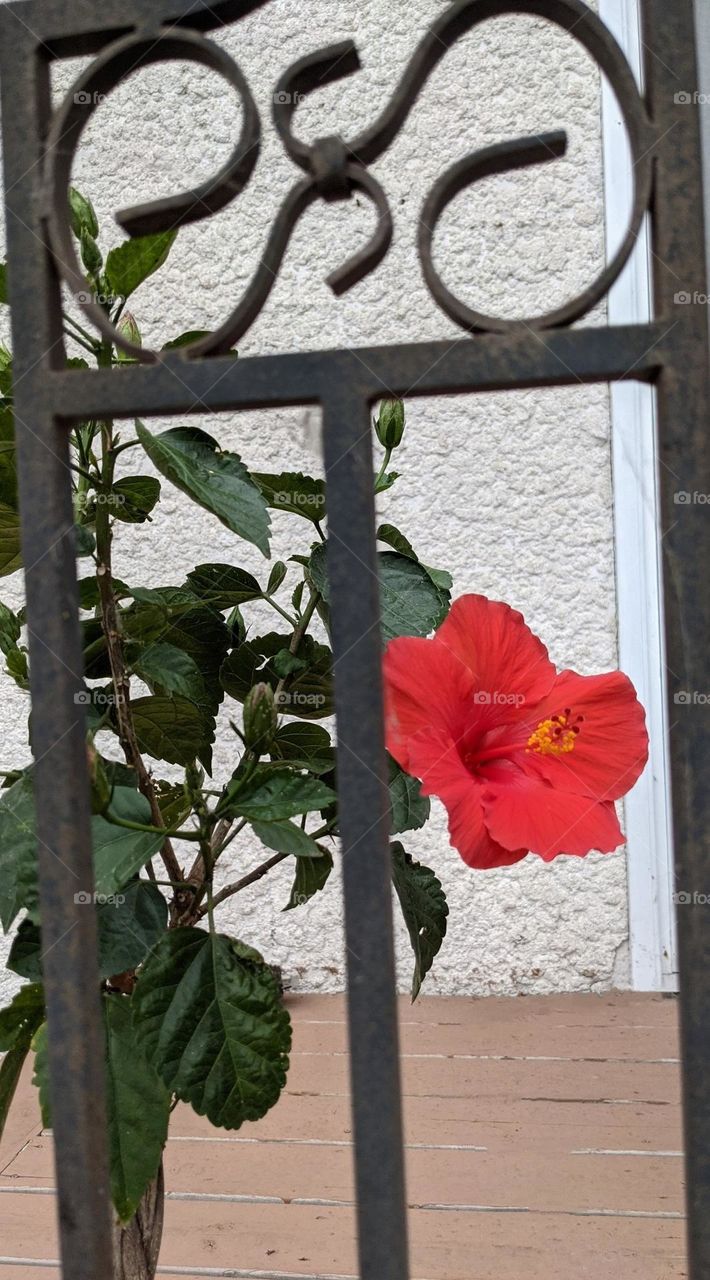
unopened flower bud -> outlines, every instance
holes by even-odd
[[[383,402],[375,427],[378,439],[383,447],[390,450],[397,448],[401,442],[405,426],[405,413],[403,401],[398,399]]]
[[[262,682],[252,687],[245,701],[243,719],[245,745],[248,749],[262,753],[267,751],[277,727],[277,714],[273,689],[270,685]]]

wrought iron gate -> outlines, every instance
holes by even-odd
[[[230,318],[217,332],[185,349],[157,355],[129,345],[91,300],[83,306],[93,325],[140,361],[120,373],[66,371],[60,320],[60,279],[78,293],[86,289],[69,233],[66,195],[73,154],[94,103],[140,63],[190,58],[221,73],[242,97],[243,135],[224,170],[197,190],[123,212],[118,220],[131,235],[173,228],[219,210],[246,186],[257,159],[260,123],[250,90],[236,64],[204,35],[263,6],[263,0],[19,0],[0,9],[2,99],[19,464],[31,658],[40,876],[63,1266],[66,1280],[96,1280],[111,1274],[95,919],[77,904],[68,865],[88,891],[93,884],[83,716],[73,700],[82,680],[70,485],[67,474],[68,425],[87,417],[123,417],[313,404],[322,406],[331,537],[329,551],[340,752],[339,777],[348,938],[349,1012],[362,1280],[404,1280],[408,1274],[395,993],[388,864],[369,406],[384,394],[420,396],[639,379],[658,388],[668,667],[678,687],[710,691],[710,522],[704,505],[677,506],[677,491],[710,490],[710,396],[698,113],[692,102],[697,86],[693,0],[643,0],[646,95],[642,97],[616,41],[582,0],[453,0],[418,47],[389,105],[370,129],[349,142],[333,136],[307,146],[291,129],[297,96],[357,71],[358,55],[350,41],[322,50],[286,71],[275,95],[274,124],[301,175],[283,203],[256,278]],[[447,204],[464,187],[487,175],[554,159],[565,151],[564,133],[513,140],[466,157],[439,180],[425,201],[419,227],[421,266],[435,302],[471,339],[232,360],[225,354],[259,314],[281,263],[292,227],[309,203],[364,193],[377,208],[378,228],[370,244],[329,278],[340,294],[373,270],[388,252],[393,227],[387,197],[368,167],[393,141],[433,67],[460,36],[484,20],[511,12],[545,17],[579,40],[611,81],[626,120],[634,162],[635,202],[629,231],[614,261],[581,296],[553,313],[520,323],[477,313],[457,299],[437,276],[431,254],[433,229]],[[710,1277],[710,912],[691,903],[679,921],[691,1276]],[[677,877],[691,893],[707,893],[710,856],[710,720],[702,704],[687,707],[671,741]],[[648,209],[653,226],[655,313],[651,323],[609,328],[570,328],[603,298],[623,268]],[[50,63],[80,53],[94,58],[57,112],[50,102]],[[679,286],[702,296],[680,307],[673,300]],[[379,778],[364,761],[380,761]]]

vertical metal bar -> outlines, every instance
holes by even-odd
[[[655,151],[656,185],[653,209],[655,311],[668,317],[668,364],[663,368],[658,385],[660,478],[662,498],[669,704],[680,977],[690,1273],[692,1280],[705,1280],[710,1274],[710,910],[706,904],[710,885],[710,716],[705,700],[710,693],[710,508],[694,496],[710,494],[710,384],[707,336],[707,283],[701,183],[699,113],[692,101],[698,86],[692,0],[644,0],[647,99],[660,138]]]
[[[328,486],[329,568],[338,735],[338,780],[345,902],[351,1077],[356,1159],[360,1268],[361,1280],[408,1280],[408,1260],[390,860],[388,837],[389,816],[383,732],[382,656],[376,552],[371,430],[368,404],[362,393],[344,377],[338,384],[335,375],[323,407],[325,460]]]
[[[41,143],[49,111],[49,68],[31,39],[15,22],[11,59],[3,58],[2,107],[6,119],[12,118],[17,143],[6,148],[5,171],[14,361],[16,426],[32,691],[31,735],[33,748],[44,976],[49,1028],[50,1086],[62,1255],[65,1280],[106,1280],[113,1274],[103,1073],[104,1041],[101,1022],[95,910],[86,900],[94,893],[89,794],[84,715],[75,697],[81,686],[83,664],[79,630],[67,429],[58,423],[45,399],[46,371],[61,350],[60,294],[43,238],[40,210]]]

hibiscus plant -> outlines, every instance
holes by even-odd
[[[321,478],[253,471],[203,431],[185,424],[155,434],[139,421],[125,439],[112,421],[84,421],[71,432],[71,450],[85,671],[83,702],[93,801],[93,839],[107,1071],[110,1087],[109,1141],[112,1192],[118,1223],[130,1224],[157,1179],[171,1108],[179,1099],[227,1130],[258,1119],[276,1103],[285,1084],[291,1036],[277,971],[253,948],[219,928],[220,906],[286,861],[293,869],[293,887],[283,910],[301,912],[325,889],[337,855],[338,816],[326,546],[326,489]],[[451,606],[451,576],[423,563],[401,530],[386,522],[378,527],[392,835],[424,827],[435,794],[448,808],[451,842],[471,867],[506,866],[533,852],[545,857],[616,848],[622,841],[613,803],[636,779],[646,757],[644,718],[628,680],[618,673],[590,679],[555,671],[542,644],[510,607],[467,595]],[[35,857],[32,767],[6,773],[0,799],[0,922],[14,934],[7,967],[26,982],[0,1017],[0,1130],[30,1050],[45,1120],[49,1124],[40,922]],[[234,533],[234,564],[197,563],[183,581],[157,587],[120,579],[113,571],[113,539],[146,536],[165,481]],[[130,241],[102,256],[96,215],[90,201],[72,189],[71,216],[90,288],[114,323],[137,344],[141,331],[125,305],[136,288],[165,262],[175,236],[158,235]],[[395,839],[391,846],[393,887],[414,949],[414,998],[445,937],[448,910],[441,883]],[[0,575],[21,568],[13,434],[11,356],[0,347]],[[293,515],[294,552],[258,579],[238,564],[245,541],[270,558],[270,510]],[[71,367],[121,367],[127,356],[65,314]],[[404,432],[404,405],[386,400],[374,424],[382,456],[374,487],[384,495],[399,477],[389,464]],[[0,604],[0,640],[9,679],[30,690],[23,613]],[[231,743],[229,776],[212,769],[218,716]],[[157,1249],[132,1275],[153,1273]],[[190,332],[166,345],[174,348],[199,336]],[[152,468],[124,467],[144,454]],[[0,300],[8,301],[1,269]]]

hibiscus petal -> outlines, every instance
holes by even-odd
[[[527,848],[512,850],[504,848],[491,837],[485,825],[481,799],[482,789],[463,764],[455,744],[444,734],[422,734],[416,736],[410,743],[410,767],[413,774],[422,780],[422,794],[439,796],[448,811],[450,842],[467,864],[475,869],[489,869],[512,865],[526,856]]]
[[[394,639],[388,644],[384,657],[384,664],[387,748],[403,769],[410,772],[409,753],[411,739],[421,731],[444,732],[447,741],[458,740],[463,732],[472,689],[472,677],[448,650],[427,639],[403,637]]]
[[[612,853],[625,840],[612,802],[599,803],[586,796],[558,790],[543,781],[519,773],[514,781],[489,785],[483,788],[481,799],[485,822],[492,839],[511,849],[523,846],[548,862],[560,854],[583,856],[593,850]]]
[[[468,594],[455,601],[446,619],[436,633],[435,642],[447,648],[473,676],[475,690],[494,701],[498,700],[502,719],[510,717],[508,698],[519,707],[537,702],[548,693],[555,679],[556,672],[543,643],[526,625],[521,614],[503,603],[492,601],[481,595]]]
[[[645,714],[629,678],[619,671],[586,678],[570,670],[560,673],[550,693],[536,709],[527,727],[532,733],[539,722],[570,708],[572,722],[579,715],[583,716],[573,750],[559,756],[528,751],[521,760],[524,769],[550,782],[556,789],[588,796],[601,801],[613,801],[625,795],[635,783],[646,765],[648,754],[648,737],[645,725]]]

